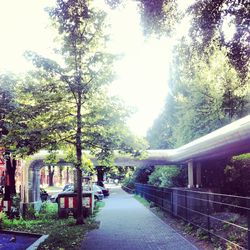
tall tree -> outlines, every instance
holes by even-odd
[[[57,0],[57,6],[49,11],[51,17],[59,33],[59,41],[61,41],[61,49],[56,49],[63,59],[61,64],[31,52],[26,52],[26,57],[31,60],[38,70],[29,74],[26,78],[25,85],[20,93],[21,107],[27,111],[30,117],[24,121],[28,130],[14,130],[20,138],[29,140],[34,134],[34,142],[32,150],[36,150],[42,147],[46,147],[54,150],[62,145],[69,144],[75,147],[75,156],[73,160],[77,173],[77,224],[83,223],[82,206],[82,171],[84,167],[83,156],[83,149],[89,150],[101,160],[113,155],[111,150],[118,149],[133,153],[137,153],[129,143],[134,141],[125,125],[124,121],[128,113],[122,104],[115,99],[111,100],[106,94],[105,85],[111,82],[113,78],[112,65],[114,57],[105,51],[105,43],[107,39],[105,27],[105,13],[95,8],[95,1],[71,0],[67,1]]]
[[[69,137],[74,138],[74,142],[76,154],[76,160],[75,165],[77,173],[77,224],[83,224],[82,201],[82,149],[83,151],[82,133],[84,112],[84,105],[100,87],[110,81],[112,75],[110,65],[112,63],[113,57],[103,51],[106,37],[104,33],[105,21],[105,14],[101,11],[93,8],[93,1],[87,2],[82,0],[72,1],[57,0],[57,4],[55,8],[51,9],[49,12],[54,24],[58,30],[60,38],[62,42],[60,52],[64,59],[64,67],[63,67],[51,60],[39,56],[33,53],[27,53],[27,57],[32,60],[35,65],[41,70],[42,74],[46,74],[50,75],[53,82],[49,82],[49,87],[52,92],[57,88],[56,93],[60,91],[63,95],[62,100],[67,100],[71,105],[69,114],[72,128]],[[44,85],[48,86],[48,82]]]
[[[143,26],[144,34],[147,36],[155,35],[160,36],[171,35],[175,29],[175,25],[180,19],[182,15],[178,8],[177,0],[137,0],[136,2],[137,4],[139,14],[140,13],[142,28]],[[112,8],[116,8],[122,5],[128,1],[122,0],[104,0]]]
[[[209,47],[204,56],[200,56],[184,39],[180,44],[175,47],[174,67],[172,67],[172,71],[170,83],[172,98],[167,98],[165,110],[157,122],[161,124],[156,123],[150,132],[161,138],[158,142],[158,148],[162,143],[162,137],[166,144],[174,145],[175,147],[180,146],[208,133],[245,115],[249,112],[249,106],[250,102],[248,86],[244,84],[236,71],[231,65],[227,57],[225,49],[221,49],[216,42]],[[169,135],[164,137],[164,134]]]
[[[6,184],[5,191],[5,195],[3,199],[10,200],[11,196],[16,194],[15,182],[16,162],[15,155],[12,154],[11,151],[13,145],[9,144],[9,145],[4,145],[3,141],[5,137],[9,134],[12,124],[13,120],[10,119],[10,114],[14,112],[17,108],[16,95],[16,90],[15,86],[19,80],[18,77],[10,73],[0,74],[0,147],[5,146],[4,159],[6,166],[5,177],[7,181],[4,183]]]
[[[222,46],[227,47],[227,54],[231,62],[239,73],[241,78],[245,78],[247,74],[250,55],[250,33],[249,29],[250,23],[250,1],[220,0],[198,0],[189,8],[188,12],[192,14],[193,17],[192,22],[192,26],[190,32],[195,46],[201,50],[199,51],[204,51],[205,48],[210,45],[214,38],[214,37],[218,35],[218,40]],[[233,35],[232,39],[226,39],[226,33],[229,31],[222,28],[224,23],[235,27],[235,31]]]
[[[0,141],[1,143],[3,137],[8,134],[8,128],[10,125],[8,120],[8,116],[10,112],[11,112],[15,109],[16,105],[15,98],[15,84],[17,80],[15,76],[14,75],[10,73],[5,73],[7,74],[1,74],[0,77]]]

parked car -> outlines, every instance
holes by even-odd
[[[104,197],[104,195],[101,187],[95,184],[93,184],[93,190],[95,199],[100,200],[102,200]]]
[[[65,185],[63,188],[63,191],[67,190],[67,189],[75,187],[74,186],[74,184],[70,183],[66,184]]]
[[[103,186],[95,185],[98,187],[102,190],[104,197],[106,197],[110,195],[109,189],[104,186],[103,184]]]
[[[40,189],[40,197],[42,202],[46,201],[47,200],[49,195],[45,189],[41,188]]]
[[[72,185],[70,185],[66,188],[63,189],[65,190],[61,192],[54,195],[50,197],[51,202],[58,202],[58,195],[64,193],[73,193],[74,191],[74,186]],[[101,187],[98,186],[94,184],[93,186],[94,198],[98,200],[102,200],[104,197],[103,191],[102,191]],[[90,189],[86,186],[87,187],[83,187],[83,191],[90,191]]]
[[[53,202],[56,202],[57,204],[58,200],[58,195],[64,193],[74,193],[74,186],[68,186],[65,190],[63,187],[63,191],[59,193],[52,195],[50,199],[52,203]]]

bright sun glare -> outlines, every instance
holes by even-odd
[[[149,127],[153,124],[153,120],[158,116],[162,109],[167,92],[167,85],[171,46],[170,42],[167,38],[157,39],[152,38],[145,41],[142,32],[140,24],[139,15],[134,1],[127,1],[127,5],[119,10],[111,11],[110,15],[112,39],[110,46],[113,52],[124,55],[115,65],[115,69],[117,73],[117,77],[110,87],[110,94],[120,96],[129,106],[133,106],[137,111],[128,121],[128,125],[135,134],[144,136]],[[49,57],[52,55],[53,41],[53,36],[50,30],[45,28],[49,23],[48,14],[44,12],[43,8],[50,5],[54,2],[50,0],[9,0],[1,3],[0,16],[0,30],[1,34],[0,49],[0,71],[7,70],[15,72],[24,72],[31,67],[23,57],[24,50],[32,50]]]

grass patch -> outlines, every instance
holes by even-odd
[[[147,207],[150,207],[150,202],[149,202],[140,196],[138,195],[134,195],[133,197],[142,204]]]
[[[89,231],[98,228],[99,224],[94,220],[94,216],[85,219],[85,224],[81,225],[76,225],[75,219],[71,217],[67,219],[58,219],[57,214],[57,204],[53,203],[44,203],[42,209],[40,213],[35,215],[35,219],[23,220],[25,219],[17,219],[9,220],[5,215],[2,221],[2,227],[5,229],[43,234],[47,234],[50,236],[37,248],[40,250],[49,250],[47,249],[64,250],[69,249],[76,250],[80,248],[81,244],[85,234]],[[105,205],[101,204],[97,203],[98,210]]]
[[[103,201],[96,201],[95,206],[95,210],[98,211],[105,206],[105,202]]]

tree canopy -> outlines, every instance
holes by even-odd
[[[58,33],[56,51],[60,57],[59,61],[44,57],[28,50],[25,55],[37,69],[26,74],[19,82],[15,89],[4,88],[6,100],[6,107],[1,115],[4,125],[1,127],[9,129],[1,143],[22,155],[29,155],[44,147],[52,151],[61,147],[75,150],[75,157],[73,162],[77,171],[77,224],[83,223],[82,202],[82,169],[85,164],[82,150],[89,150],[102,161],[111,156],[114,148],[137,155],[141,146],[126,126],[125,121],[130,112],[118,98],[112,98],[108,96],[106,86],[113,81],[113,63],[115,56],[110,54],[106,48],[107,34],[105,18],[106,14],[95,5],[95,1],[87,1],[82,0],[72,1],[57,0],[56,7],[48,10],[52,22]],[[12,101],[16,108],[12,109]],[[8,78],[1,87],[6,85]],[[15,93],[15,99],[10,96]]]
[[[192,50],[184,38],[175,48],[175,53],[169,86],[170,90],[166,102],[164,111],[161,115],[155,122],[152,128],[148,133],[148,137],[151,147],[162,148],[168,148],[180,146],[206,134],[235,120],[248,114],[250,101],[249,90],[249,74],[244,81],[243,81],[236,70],[230,63],[228,58],[226,49],[223,49],[215,42],[211,45],[203,56]],[[159,138],[158,143],[154,142],[155,138]]]

